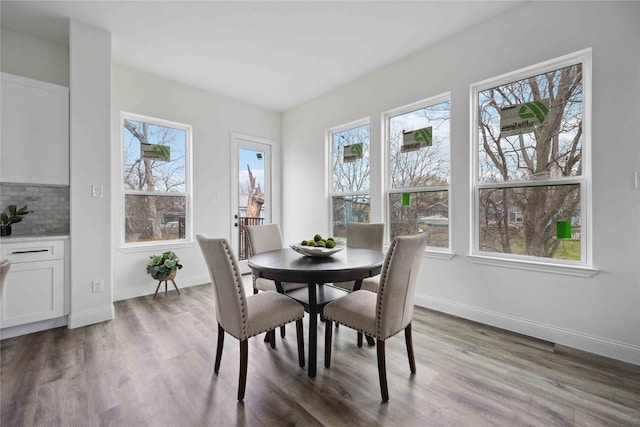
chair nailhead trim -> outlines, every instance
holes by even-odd
[[[242,298],[242,292],[240,287],[242,282],[241,277],[237,274],[239,273],[235,267],[233,260],[233,254],[231,250],[226,241],[223,241],[224,248],[226,251],[229,263],[233,271],[235,278],[236,286],[236,290],[238,293],[238,297],[241,302],[241,308],[240,306],[242,325],[243,335],[247,335],[247,321],[246,300]]]
[[[380,319],[382,314],[382,302],[386,288],[386,283],[388,275],[388,268],[392,261],[395,254],[395,250],[398,243],[394,240],[391,246],[388,251],[383,270],[384,275],[381,275],[380,284],[378,289],[377,306],[377,319]],[[379,321],[376,321],[377,336],[381,336],[381,326]]]

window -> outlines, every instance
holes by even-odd
[[[587,208],[589,176],[588,147],[589,138],[588,101],[590,66],[590,52],[585,51],[472,86],[475,116],[473,125],[474,191],[474,253],[514,259],[533,260],[564,264],[589,264],[587,245],[589,212]]]
[[[176,241],[185,240],[191,227],[189,222],[190,192],[189,154],[191,143],[191,126],[127,113],[121,113],[123,157],[124,229],[123,236],[125,244],[146,244],[164,241]]]
[[[331,199],[332,219],[333,228],[332,233],[334,237],[346,237],[346,227],[348,222],[370,222],[370,165],[369,150],[370,126],[368,120],[363,120],[329,130],[328,135],[330,149],[331,169],[330,195]]]
[[[388,146],[388,208],[390,237],[423,233],[428,235],[427,247],[442,249],[450,248],[449,227],[450,138],[450,96],[446,94],[393,110],[384,114],[386,138]]]

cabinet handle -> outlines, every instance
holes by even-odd
[[[36,253],[47,252],[50,250],[48,249],[41,249],[37,250],[33,250],[17,251],[13,251],[12,254],[21,254]]]

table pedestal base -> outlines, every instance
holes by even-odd
[[[287,292],[286,295],[302,304],[309,315],[309,358],[308,375],[314,378],[316,374],[317,354],[317,318],[319,313],[322,319],[323,307],[330,302],[349,294],[349,292],[343,289],[323,284],[310,283],[307,289],[299,289]]]

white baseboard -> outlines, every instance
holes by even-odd
[[[115,317],[115,312],[113,304],[110,304],[109,306],[83,312],[73,313],[69,315],[68,327],[71,329],[111,320]]]
[[[68,316],[66,316],[31,323],[7,328],[0,330],[0,339],[5,339],[55,328],[65,326],[68,324]]]
[[[419,306],[514,332],[547,341],[630,363],[640,366],[640,347],[578,332],[536,322],[472,306],[461,304],[456,302],[428,296],[423,294],[415,294],[415,304]]]

